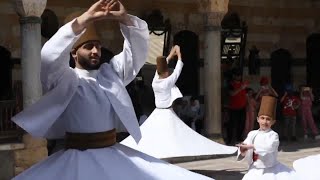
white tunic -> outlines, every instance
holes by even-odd
[[[190,128],[181,120],[179,118],[171,108],[166,108],[171,106],[174,100],[182,96],[181,93],[175,84],[181,72],[183,65],[182,61],[179,59],[173,72],[168,78],[160,79],[156,71],[152,84],[155,96],[155,103],[157,108],[153,111],[146,121],[140,126],[142,137],[138,145],[134,142],[134,140],[130,135],[120,143],[155,157],[160,158],[164,158],[188,156],[196,156],[218,154],[232,154],[236,152],[237,148],[235,147],[227,146],[217,143],[206,138]]]
[[[239,148],[238,153],[237,160],[241,160],[243,159],[247,161],[249,168],[248,172],[243,178],[243,180],[294,180],[298,179],[294,171],[277,161],[279,141],[279,138],[277,133],[270,129],[266,131],[256,130],[250,131],[247,137],[244,142],[246,144],[253,144],[255,149],[251,149],[247,151],[245,157],[241,156]],[[255,161],[253,161],[253,152],[258,155],[258,159]]]
[[[93,131],[100,132],[110,130],[114,128],[116,119],[116,114],[111,105],[109,100],[104,91],[100,88],[96,78],[98,71],[94,71],[88,72],[87,70],[83,70],[75,68],[75,70],[80,77],[79,81],[79,85],[75,93],[65,111],[63,114],[63,118],[66,119],[65,124],[66,131],[71,132],[82,132],[89,133]]]
[[[13,117],[13,121],[33,136],[51,138],[63,138],[66,131],[65,123],[68,121],[64,113],[81,83],[81,79],[74,69],[69,68],[69,63],[70,53],[73,45],[79,38],[81,34],[75,35],[71,27],[72,21],[63,26],[43,47],[41,51],[41,79],[44,91],[47,92],[40,100],[20,113]],[[139,127],[130,98],[124,86],[129,84],[138,73],[140,69],[143,65],[147,56],[148,44],[148,31],[147,24],[137,18],[131,17],[135,26],[129,27],[121,25],[121,31],[124,37],[123,51],[112,59],[109,64],[104,63],[100,68],[96,78],[100,88],[108,98],[117,116],[129,132],[134,138],[138,142],[141,137]],[[105,127],[104,130],[112,129],[114,127]],[[91,129],[92,133],[98,130]]]
[[[175,84],[181,73],[183,66],[183,62],[180,60],[178,60],[175,68],[171,75],[169,77],[162,79],[160,79],[158,73],[156,72],[153,79],[152,83],[152,87],[154,92],[155,100],[155,104],[157,108],[166,108],[170,107],[175,99],[182,97],[182,95],[180,91],[176,85]]]
[[[125,37],[124,48],[123,52],[113,58],[110,64],[103,64],[98,71],[90,71],[68,68],[68,60],[70,48],[77,38],[72,31],[70,23],[62,27],[46,44],[42,50],[43,58],[48,57],[52,62],[44,61],[42,73],[48,76],[42,76],[43,83],[49,91],[43,98],[48,98],[33,106],[14,118],[15,122],[31,134],[44,137],[58,137],[67,131],[72,132],[99,132],[113,129],[117,120],[121,120],[129,131],[139,140],[140,131],[134,127],[137,123],[131,102],[124,86],[132,80],[144,63],[146,57],[148,30],[145,22],[135,17],[131,17],[135,23],[135,27],[121,27]],[[90,149],[82,151],[74,149],[61,150],[23,172],[13,179],[17,180],[89,180],[136,180],[183,179],[192,180],[196,179],[205,180],[209,178],[183,169],[119,144],[108,147],[96,149]],[[31,112],[52,116],[59,119],[54,119],[50,116],[45,116],[41,118],[37,118],[38,122],[29,117],[36,117]],[[70,79],[77,81],[74,85]],[[56,46],[58,44],[65,47]],[[39,105],[47,105],[42,107]]]

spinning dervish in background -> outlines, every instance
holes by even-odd
[[[208,155],[219,154],[234,154],[238,149],[235,147],[223,145],[210,140],[196,132],[188,126],[176,115],[171,106],[175,99],[182,97],[181,92],[175,84],[183,68],[183,64],[180,49],[177,45],[172,48],[170,53],[167,58],[162,56],[157,58],[157,69],[152,83],[152,87],[154,91],[156,108],[147,119],[140,127],[142,135],[142,138],[138,144],[136,144],[132,136],[127,137],[120,143],[160,159],[161,158]],[[168,62],[173,59],[174,56],[178,56],[178,61],[172,74],[169,73]]]

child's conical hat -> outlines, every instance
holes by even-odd
[[[263,96],[261,102],[260,108],[259,111],[258,116],[265,115],[271,117],[273,118],[271,119],[275,119],[276,112],[277,100],[275,97],[269,96]]]

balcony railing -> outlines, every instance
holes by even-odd
[[[15,124],[11,119],[14,115],[22,111],[23,107],[22,102],[23,102],[22,89],[22,84],[21,80],[17,80],[13,82],[12,95],[10,99],[1,99],[0,102],[0,144],[3,143],[8,143],[20,141],[23,133],[25,132]]]
[[[17,128],[15,124],[11,121],[11,117],[13,117],[16,113],[16,108],[15,110],[16,105],[16,101],[14,100],[7,100],[3,101],[0,101],[0,131],[12,130],[16,130]]]
[[[4,101],[0,101],[0,143],[6,143],[10,142],[19,141],[22,134],[23,134],[23,130],[16,125],[11,119],[14,115],[20,111],[15,100],[2,100]]]

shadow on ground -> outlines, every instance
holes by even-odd
[[[242,172],[238,169],[227,169],[225,170],[216,170],[218,171],[212,170],[192,170],[193,172],[201,174],[215,179],[216,180],[238,180],[242,179],[242,178],[246,172]]]
[[[236,153],[232,154],[216,155],[210,155],[194,156],[177,157],[169,158],[164,158],[161,160],[167,161],[167,162],[172,164],[188,162],[204,160],[213,159],[217,159],[221,158],[232,157],[236,156]]]
[[[296,142],[281,142],[280,144],[279,151],[288,152],[294,152],[298,151],[302,149],[306,149],[311,148],[320,147],[320,140],[300,140]]]

